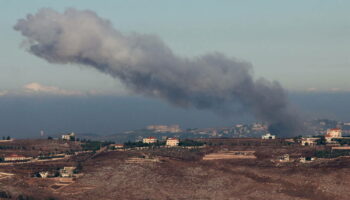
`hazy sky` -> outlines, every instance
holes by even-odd
[[[283,86],[291,90],[350,90],[349,86],[350,59],[349,55],[350,37],[350,2],[338,0],[331,1],[311,0],[300,0],[286,1],[274,0],[236,1],[232,0],[214,1],[203,0],[181,1],[151,0],[147,1],[133,0],[94,1],[82,0],[55,1],[51,0],[44,1],[30,0],[32,1],[1,0],[0,15],[0,50],[1,54],[0,65],[0,91],[20,90],[26,84],[35,82],[43,85],[58,87],[68,90],[85,91],[97,90],[101,91],[123,93],[121,84],[109,77],[93,70],[77,66],[57,65],[50,64],[26,52],[20,45],[23,37],[12,28],[18,19],[23,18],[29,13],[35,14],[39,8],[48,7],[61,11],[68,7],[93,10],[100,16],[110,20],[116,28],[126,33],[133,32],[157,34],[178,54],[185,56],[193,56],[214,51],[222,52],[230,56],[251,62],[253,64],[256,77],[264,76],[268,79],[280,81]]]
[[[249,120],[249,116],[237,116],[231,119],[223,119],[210,112],[191,109],[185,110],[174,108],[161,101],[135,96],[125,89],[121,83],[107,75],[90,68],[80,66],[51,64],[25,51],[22,44],[24,37],[12,28],[18,19],[25,18],[27,14],[35,14],[40,8],[52,8],[61,12],[67,8],[88,9],[97,13],[100,17],[110,20],[115,28],[127,34],[133,32],[158,35],[176,54],[186,57],[192,57],[215,51],[252,63],[255,77],[264,77],[270,80],[277,80],[290,91],[298,93],[291,98],[304,112],[311,116],[331,117],[347,121],[350,116],[347,111],[350,88],[350,58],[349,54],[350,40],[350,1],[342,0],[293,0],[289,1],[273,0],[222,0],[218,1],[210,0],[173,1],[167,0],[108,0],[100,1],[78,0],[24,0],[0,0],[0,118],[3,123],[0,127],[0,134],[21,136],[37,134],[42,129],[52,133],[69,131],[86,132],[113,133],[124,130],[143,127],[153,123],[178,123],[186,127],[222,126]]]

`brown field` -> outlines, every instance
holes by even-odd
[[[255,151],[226,151],[222,152],[221,150],[221,152],[206,154],[203,158],[203,160],[213,160],[230,159],[256,159],[256,156],[254,155]]]

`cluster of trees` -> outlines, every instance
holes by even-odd
[[[332,151],[328,150],[322,150],[320,151],[316,151],[314,155],[315,157],[320,158],[334,158],[342,156],[348,156],[350,155],[350,151],[342,150],[336,150]]]
[[[65,156],[63,155],[57,155],[54,154],[50,155],[43,155],[39,156],[39,159],[48,159],[57,158],[61,158]]]
[[[27,148],[24,146],[20,146],[6,145],[0,145],[0,149],[5,149],[3,150],[8,149],[13,149],[24,150]]]
[[[196,141],[188,139],[187,139],[180,141],[179,146],[202,146],[205,144],[202,142]]]
[[[158,141],[155,143],[144,143],[141,141],[137,142],[133,142],[127,141],[129,142],[124,143],[124,147],[127,148],[143,147],[155,147],[164,146],[165,144],[165,142]]]
[[[334,141],[335,141],[342,145],[350,145],[350,138],[335,138],[331,140]]]
[[[103,141],[105,142],[98,141],[94,141],[86,140],[85,142],[81,144],[83,150],[86,151],[88,150],[95,151],[99,150],[101,147],[107,146],[111,144],[114,144],[114,142],[110,141]]]
[[[320,139],[316,141],[317,145],[325,145],[326,143],[326,141],[325,136],[315,136],[317,137],[321,138]]]

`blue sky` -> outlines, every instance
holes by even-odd
[[[180,1],[151,0],[145,1],[136,0],[122,1],[82,1],[78,0],[70,1],[40,1],[34,0],[28,1],[2,0],[0,23],[0,50],[2,57],[0,61],[0,91],[20,90],[26,84],[35,82],[47,86],[59,87],[66,90],[83,91],[97,90],[112,93],[125,94],[122,85],[117,81],[92,69],[83,68],[78,66],[56,65],[50,64],[26,52],[20,45],[23,37],[12,29],[17,20],[44,7],[49,7],[61,11],[68,7],[93,10],[100,16],[110,20],[116,28],[126,33],[133,32],[156,34],[162,38],[177,54],[190,57],[213,51],[222,52],[229,56],[248,61],[254,65],[254,72],[256,77],[265,77],[271,80],[277,80],[288,89],[301,91],[310,90],[322,91],[335,90],[350,91],[349,84],[350,61],[349,52],[350,41],[349,37],[350,31],[350,1],[297,0],[291,1],[270,0],[260,1],[210,1],[206,0]]]

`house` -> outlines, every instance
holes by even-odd
[[[289,162],[290,161],[290,157],[289,154],[284,154],[284,155],[279,157],[279,162]]]
[[[289,138],[284,140],[286,141],[284,142],[295,143],[294,139]]]
[[[6,156],[4,157],[4,161],[9,162],[13,162],[24,161],[28,161],[32,159],[31,157],[27,157],[20,155],[14,154],[10,154],[12,155]]]
[[[63,140],[75,140],[75,133],[74,132],[67,134],[63,134],[62,137]]]
[[[65,167],[62,169],[60,169],[60,176],[63,177],[72,177],[76,168],[77,167]]]
[[[262,139],[276,139],[276,136],[269,133],[268,133],[264,135],[262,135]]]
[[[177,138],[168,138],[166,141],[166,146],[178,146],[179,144],[179,139]]]
[[[317,145],[317,140],[320,140],[320,138],[302,138],[301,141],[301,145],[304,146],[313,146]]]
[[[327,143],[331,143],[332,141],[332,139],[337,138],[342,138],[342,134],[341,129],[337,128],[333,128],[335,129],[328,129],[325,135],[325,139]]]
[[[158,141],[157,138],[153,137],[149,137],[147,138],[143,138],[143,143],[151,144],[152,143],[156,143]]]

